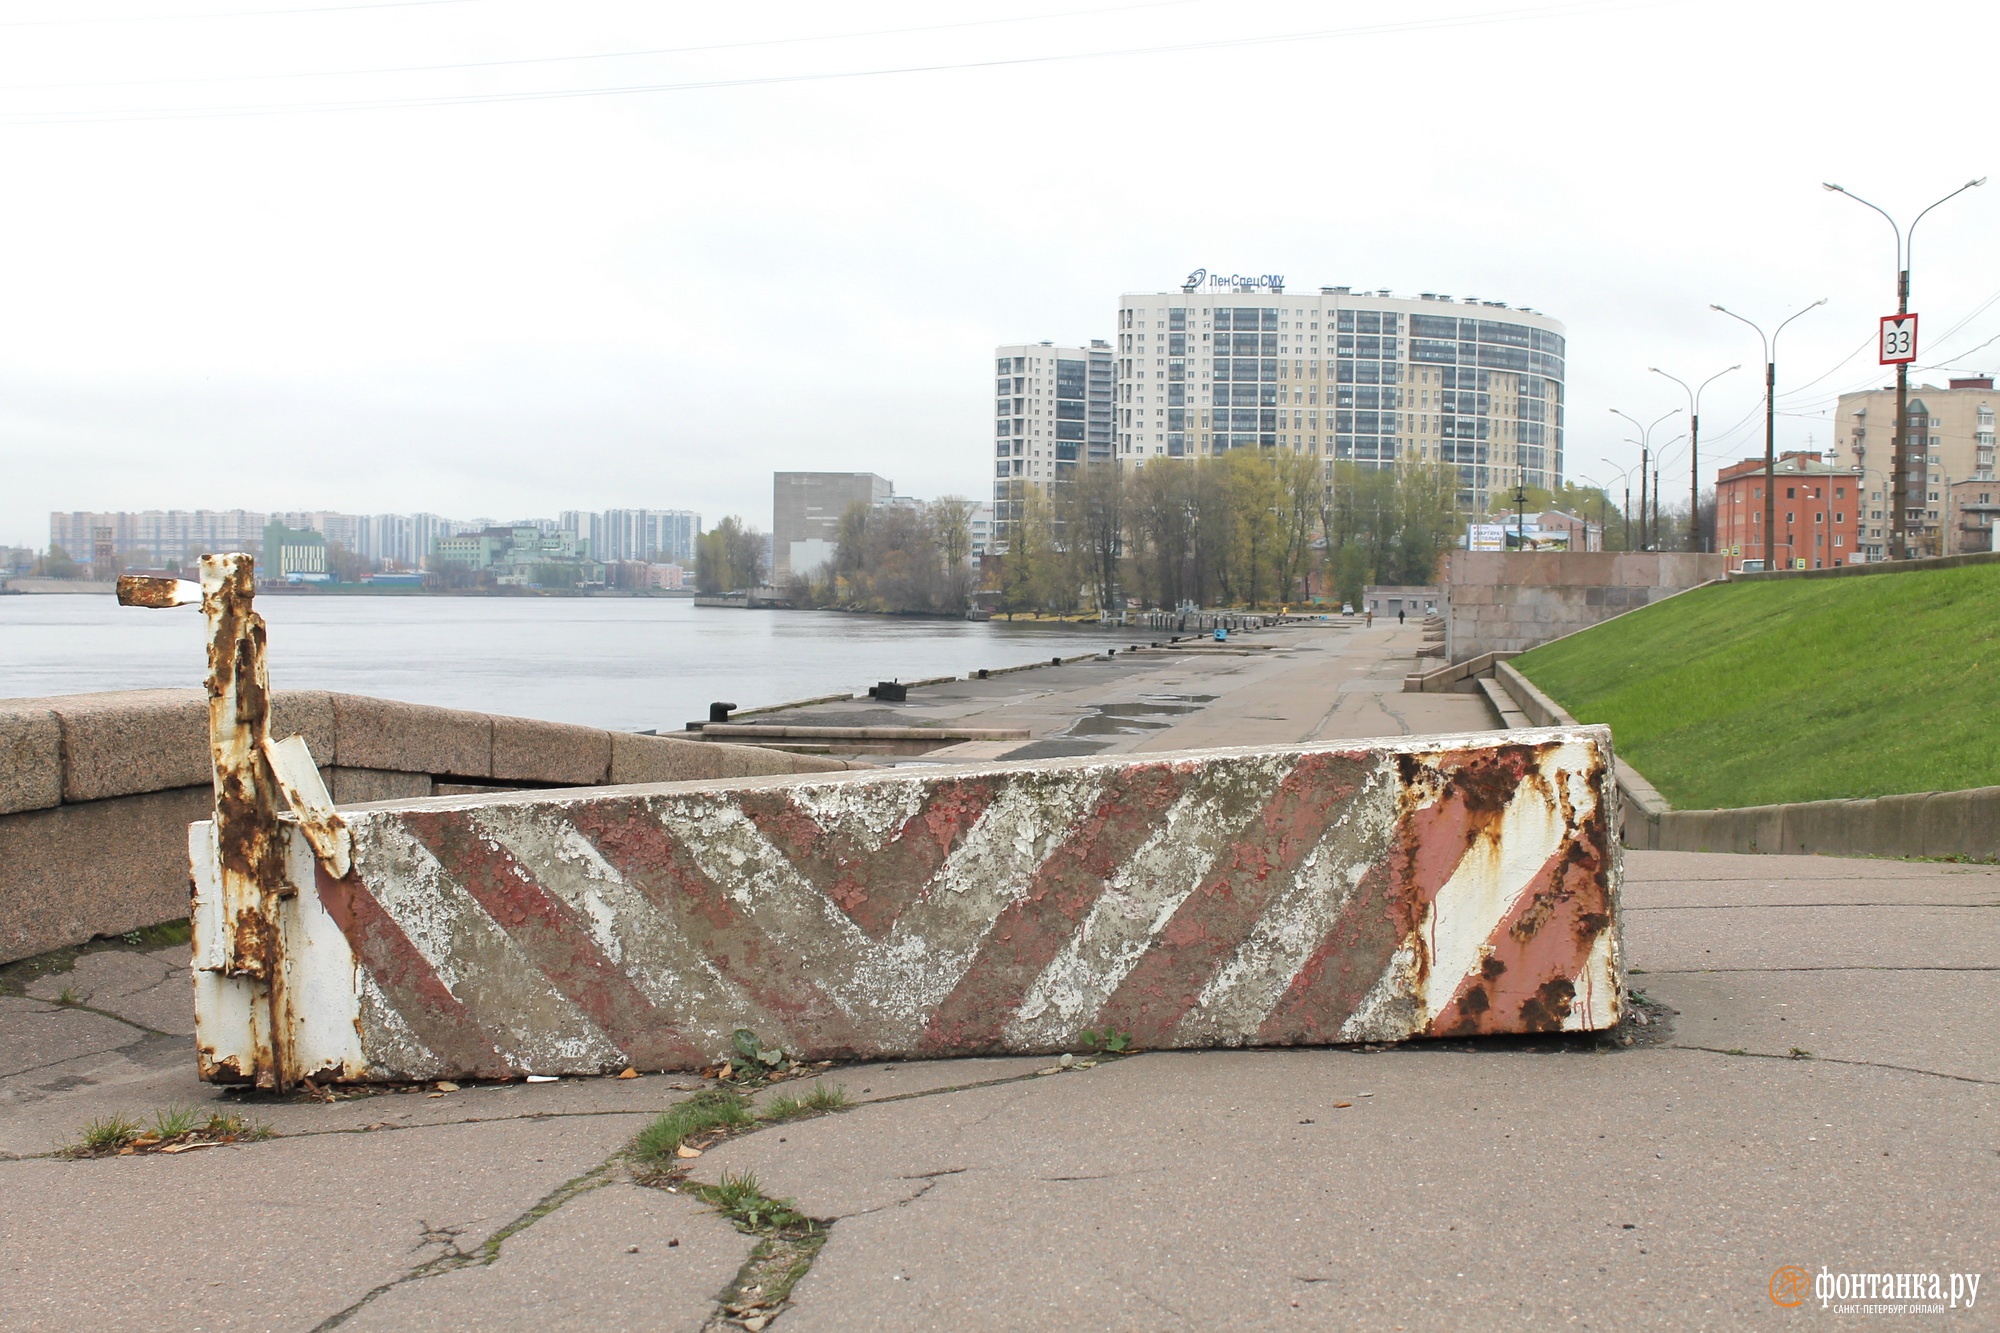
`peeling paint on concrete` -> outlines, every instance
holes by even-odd
[[[1187,1047],[1395,1040],[1428,1035],[1604,1028],[1619,1019],[1621,986],[1607,732],[1572,729],[818,777],[412,801],[347,811],[354,870],[335,880],[292,827],[288,864],[298,907],[285,917],[286,964],[311,1012],[296,1041],[302,1057],[347,1078],[419,1078],[693,1067],[724,1051],[737,1026],[804,1058],[927,1056],[1077,1048],[1083,1029],[1128,1031],[1139,1046]],[[235,1009],[208,1003],[202,1040],[219,1052],[244,1050]],[[357,1036],[344,1051],[333,1035],[343,1024]]]

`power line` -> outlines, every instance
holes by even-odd
[[[1579,0],[1573,3],[1540,6],[1489,13],[1177,43],[991,59],[798,74],[585,88],[232,107],[156,108],[133,111],[26,113],[0,117],[0,125],[95,123],[378,110],[705,91],[1035,65],[1240,48],[1282,43],[1382,36],[1656,7],[1679,2],[1675,0]]]
[[[376,0],[372,3],[355,3],[279,9],[218,11],[176,15],[136,15],[26,20],[10,20],[0,23],[0,28],[95,26],[130,23],[166,23],[223,19],[276,17],[309,14],[398,9],[479,3],[484,0]]]
[[[358,77],[421,72],[439,72],[665,56],[915,34],[1082,17],[1210,3],[1206,0],[1151,0],[1141,3],[934,24],[675,47],[447,63],[215,76],[0,86],[0,92],[41,91],[255,82],[313,78]],[[472,0],[434,0],[438,3],[466,3]]]

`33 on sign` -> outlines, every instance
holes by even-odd
[[[1912,363],[1916,357],[1917,314],[1883,316],[1880,321],[1880,364]]]

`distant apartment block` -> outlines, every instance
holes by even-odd
[[[1564,325],[1542,313],[1493,301],[1426,294],[1412,300],[1336,286],[1291,295],[1279,281],[1217,290],[1203,272],[1177,292],[1126,293],[1117,308],[1117,456],[1135,466],[1157,457],[1212,455],[1243,448],[1284,449],[1321,459],[1329,479],[1336,461],[1377,468],[1410,461],[1447,465],[1458,474],[1460,506],[1483,513],[1519,484],[1559,490],[1564,479]]]
[[[295,531],[311,531],[369,561],[391,568],[416,569],[439,537],[453,534],[470,525],[427,513],[356,515],[331,511],[152,510],[144,511],[51,513],[49,542],[80,562],[114,568],[186,565],[201,554],[230,551],[261,552],[266,528],[275,522]]]
[[[702,527],[699,513],[674,509],[609,509],[599,512],[563,511],[558,526],[587,544],[588,554],[596,560],[683,564],[693,563]]]
[[[875,474],[862,472],[774,472],[770,562],[773,583],[793,574],[805,574],[829,562],[834,555],[840,519],[854,503],[872,508],[890,503],[895,496],[892,482]]]
[[[1947,489],[1948,499],[1944,554],[1950,555],[2000,551],[2000,480],[1989,475],[1950,483]]]
[[[1069,477],[1079,463],[1108,462],[1116,458],[1114,414],[1114,362],[1110,344],[1094,339],[1089,347],[1058,346],[1051,342],[1002,345],[995,349],[995,457],[992,541],[1004,548],[1008,527],[1018,519],[1029,488],[1043,490]]]
[[[1865,562],[1866,556],[1857,554],[1863,502],[1863,475],[1854,469],[1827,462],[1819,452],[1787,451],[1775,462],[1775,568],[1826,568]],[[1729,568],[1741,568],[1743,561],[1764,559],[1764,462],[1749,458],[1720,469],[1716,481],[1717,551],[1729,558]]]
[[[1974,478],[1992,478],[1997,470],[1995,410],[2000,404],[1990,375],[1950,379],[1944,388],[1926,384],[1912,385],[1908,390],[1907,435],[1911,443],[1905,510],[1913,555],[1949,553],[1958,543],[1947,521],[1947,496],[1955,483]],[[1833,459],[1841,466],[1861,469],[1866,478],[1866,516],[1861,535],[1862,549],[1868,559],[1886,559],[1894,474],[1895,391],[1887,388],[1839,396]]]

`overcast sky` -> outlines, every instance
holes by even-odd
[[[1568,472],[1613,481],[1600,458],[1637,458],[1613,406],[1650,420],[1683,400],[1649,365],[1693,379],[1741,361],[1704,401],[1705,457],[1762,452],[1756,336],[1707,308],[1718,301],[1768,324],[1823,296],[1780,342],[1780,447],[1828,443],[1833,394],[1888,381],[1873,359],[1874,318],[1893,307],[1893,236],[1881,218],[1819,187],[1833,179],[1904,217],[1992,166],[2000,5],[1696,0],[1614,3],[979,0],[969,3],[640,4],[614,0],[16,0],[0,17],[0,542],[43,546],[50,509],[323,508],[509,518],[607,506],[685,507],[768,525],[773,469],[876,470],[908,494],[988,494],[991,348],[1002,341],[1108,339],[1119,292],[1171,288],[1190,270],[1284,273],[1295,291],[1326,284],[1472,295],[1536,307],[1568,325]],[[2000,369],[2000,310],[2000,180],[1933,212],[1917,233],[1914,306],[1924,315],[1920,365]]]

